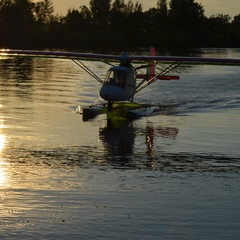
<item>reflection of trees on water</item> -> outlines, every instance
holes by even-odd
[[[44,86],[43,82],[48,80],[51,76],[52,70],[52,65],[53,61],[51,60],[36,59],[24,57],[20,57],[16,58],[6,58],[0,59],[0,69],[1,73],[0,80],[1,89],[0,90],[2,96],[13,96],[20,99],[24,99],[24,101],[28,99],[32,100],[34,94],[37,86],[38,87],[40,86],[36,83],[42,82],[42,87]]]
[[[29,58],[6,58],[4,59],[0,59],[0,70],[1,74],[0,79],[0,93],[2,97],[2,104],[6,104],[13,100],[11,99],[18,99],[15,102],[16,107],[20,108],[24,107],[21,102],[31,101],[34,93],[33,88],[32,78],[34,70],[34,66],[33,59]]]
[[[10,58],[6,58],[0,59],[0,63],[1,77],[0,79],[3,83],[7,81],[15,81],[13,82],[18,83],[27,82],[33,80],[35,77],[35,73],[42,73],[46,76],[44,77],[41,76],[41,79],[47,80],[52,71],[52,66],[53,60],[49,59],[41,59],[26,57],[8,57]]]
[[[34,67],[33,59],[29,58],[8,58],[6,59],[1,59],[0,63],[1,73],[1,79],[12,80],[19,81],[24,80],[22,81],[30,80],[32,75],[33,75]]]

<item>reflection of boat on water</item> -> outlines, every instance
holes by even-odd
[[[105,147],[107,154],[111,156],[116,157],[123,159],[127,156],[131,156],[133,153],[134,145],[136,134],[135,130],[132,125],[133,124],[128,124],[116,127],[116,125],[109,120],[106,126],[99,129],[99,138],[103,143]]]
[[[105,154],[107,155],[107,159],[114,161],[114,164],[119,164],[120,161],[122,165],[129,165],[130,160],[134,161],[137,159],[136,156],[139,151],[136,147],[137,143],[136,144],[136,139],[140,140],[142,135],[145,141],[145,145],[141,147],[140,151],[142,155],[142,150],[147,153],[145,154],[154,158],[154,137],[168,138],[172,138],[173,142],[178,133],[178,128],[172,127],[154,126],[153,122],[147,122],[147,125],[143,128],[136,126],[135,127],[133,123],[129,123],[121,125],[120,126],[115,124],[110,120],[108,120],[107,125],[99,129],[99,139],[103,142],[105,149]],[[133,165],[132,161],[130,165]],[[140,137],[140,139],[135,137]],[[119,121],[116,122],[119,124]]]

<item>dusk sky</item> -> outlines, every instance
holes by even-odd
[[[233,17],[240,14],[240,1],[238,0],[198,0],[194,2],[200,3],[202,4],[205,10],[205,15],[209,17],[210,15],[219,14],[228,14],[232,17]],[[52,0],[53,4],[54,4],[55,10],[57,13],[65,15],[66,14],[68,9],[73,7],[77,8],[80,6],[84,5],[89,6],[89,4],[90,0]],[[143,11],[147,10],[152,7],[156,7],[157,0],[139,0],[139,1],[143,6]],[[129,0],[124,0],[126,4]],[[133,0],[131,1],[135,2],[138,0]]]

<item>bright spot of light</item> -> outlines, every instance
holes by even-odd
[[[0,182],[0,186],[4,184],[6,177],[4,170],[5,169],[1,167],[2,166],[2,162],[0,161]],[[1,134],[0,135],[0,154],[3,149],[5,144],[5,136]],[[0,160],[1,160],[1,156],[0,155]]]
[[[3,149],[5,144],[5,136],[0,134],[0,153]]]
[[[5,177],[5,173],[0,167],[0,186],[4,184],[3,183],[5,182],[6,175]]]

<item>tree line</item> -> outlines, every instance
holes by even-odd
[[[229,15],[219,14],[206,17],[204,7],[193,0],[157,0],[156,7],[151,8],[144,12],[140,2],[134,3],[130,0],[127,3],[123,0],[90,0],[88,8],[86,5],[69,9],[66,15],[59,15],[54,13],[54,6],[51,0],[43,0],[38,2],[34,2],[30,0],[0,0],[0,48],[64,48],[71,49],[98,48],[147,47],[151,46],[160,47],[240,47],[240,14],[236,16],[232,19]]]

